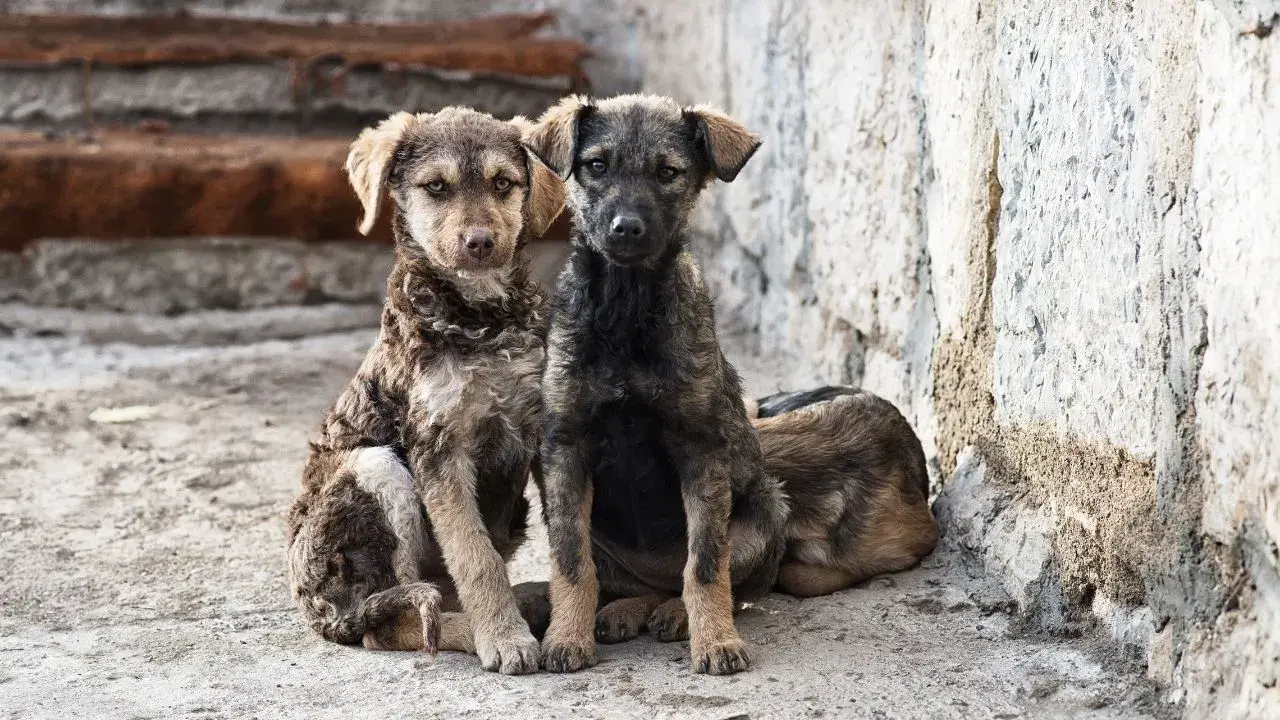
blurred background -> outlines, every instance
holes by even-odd
[[[110,278],[97,291],[51,287],[44,263],[73,263],[65,240],[114,240],[116,251],[199,252],[311,252],[314,248],[265,241],[354,241],[357,204],[341,169],[347,145],[359,130],[398,110],[429,111],[453,104],[469,105],[499,116],[536,115],[561,95],[573,91],[631,89],[638,79],[609,48],[621,30],[606,22],[600,2],[553,10],[534,2],[386,2],[131,2],[2,2],[0,10],[0,269],[0,295],[126,309],[156,309],[137,295],[144,289],[136,278]],[[333,299],[375,298],[386,257],[330,246],[322,250],[371,267],[365,275],[348,266],[343,279],[331,280],[319,272],[289,279],[296,291],[321,300],[340,283],[358,282]],[[389,242],[386,217],[368,241]],[[253,304],[224,292],[210,304]],[[562,224],[549,235],[563,241]]]

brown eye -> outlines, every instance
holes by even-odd
[[[502,192],[507,190],[511,186],[511,182],[505,178],[499,178],[494,181],[494,186],[497,191]]]
[[[676,168],[669,166],[664,166],[658,169],[658,177],[665,181],[670,181],[679,175],[680,171]]]
[[[434,194],[442,193],[445,189],[445,182],[438,180],[434,180],[425,184],[425,188],[430,192]]]
[[[607,169],[606,163],[601,160],[597,159],[587,162],[588,169],[595,175],[603,175]]]

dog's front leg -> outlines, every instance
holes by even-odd
[[[415,475],[422,489],[424,505],[449,572],[457,587],[463,608],[469,617],[474,634],[475,650],[486,670],[497,670],[505,674],[523,674],[537,672],[539,665],[539,646],[520,613],[507,575],[504,561],[491,542],[474,493],[476,483],[474,466],[470,458],[461,453],[446,453],[442,456],[420,459],[415,464]]]
[[[542,459],[545,476],[545,514],[552,559],[552,571],[550,580],[551,620],[543,641],[544,666],[551,672],[572,672],[596,664],[594,632],[596,607],[598,603],[598,584],[590,545],[590,519],[593,488],[587,472],[585,451],[579,439],[560,433],[553,434],[548,422],[548,438]],[[561,435],[559,443],[551,440],[556,435]]]
[[[688,528],[688,556],[684,571],[682,596],[688,616],[692,659],[695,672],[726,675],[744,671],[750,667],[749,652],[734,627],[730,572],[731,552],[728,531],[732,494],[728,473],[729,463],[725,458],[703,457],[692,461],[682,475],[682,495]]]

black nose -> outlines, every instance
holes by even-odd
[[[464,232],[462,240],[465,248],[470,256],[478,260],[483,260],[491,255],[494,247],[493,234],[488,228],[470,228]]]
[[[644,222],[638,217],[634,215],[621,214],[614,217],[611,224],[611,231],[613,235],[620,237],[639,238],[643,236],[646,230]]]

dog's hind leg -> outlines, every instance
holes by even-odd
[[[642,596],[617,599],[610,602],[597,612],[595,634],[599,642],[610,644],[621,642],[635,638],[644,630],[651,613],[668,599],[661,595],[651,594]]]
[[[909,569],[935,548],[938,536],[936,526],[926,500],[917,497],[907,498],[893,484],[881,489],[872,499],[865,524],[836,530],[837,543],[789,537],[788,559],[779,570],[777,584],[782,591],[797,597],[809,597],[828,594],[846,588],[880,574]],[[840,539],[841,532],[850,537]]]
[[[412,612],[402,612],[391,622],[384,623],[366,632],[363,642],[365,649],[387,651],[418,651],[424,649],[424,636],[420,614]],[[470,621],[465,613],[457,612],[440,613],[438,625],[438,640],[436,646],[437,650],[464,652],[470,654],[476,654]]]
[[[913,566],[934,549],[938,538],[937,528],[927,500],[913,492],[903,492],[900,488],[903,483],[891,482],[873,496],[871,503],[871,516],[854,542],[841,541],[838,545],[849,549],[834,559],[836,565],[850,574],[852,578],[849,584],[854,584],[879,574],[904,570]]]
[[[435,655],[441,636],[441,615],[442,597],[434,585],[422,582],[396,586],[374,594],[367,598],[361,608],[361,622],[367,628],[363,640],[364,646],[369,649],[404,650],[422,650]]]
[[[397,541],[393,557],[393,565],[397,580],[403,584],[421,580],[420,561],[426,555],[427,531],[421,503],[415,489],[411,473],[390,447],[366,447],[352,450],[345,461],[344,465],[355,473],[357,486],[374,496],[384,513]]]
[[[656,639],[662,642],[671,642],[689,640],[689,619],[683,600],[679,598],[673,598],[657,606],[648,617],[647,622],[648,633]]]
[[[384,622],[368,631],[364,638],[364,647],[374,650],[424,650],[423,614],[419,612],[399,612],[393,622]],[[547,582],[528,582],[515,585],[513,589],[521,614],[529,625],[536,638],[544,634],[549,618],[549,603]],[[475,654],[475,646],[471,623],[467,614],[463,612],[444,612],[438,613],[438,650]],[[459,608],[456,598],[445,597],[442,608]]]
[[[778,586],[783,592],[796,597],[805,598],[829,594],[848,587],[857,581],[857,576],[843,569],[831,567],[798,563],[788,563],[781,567],[778,576]]]

